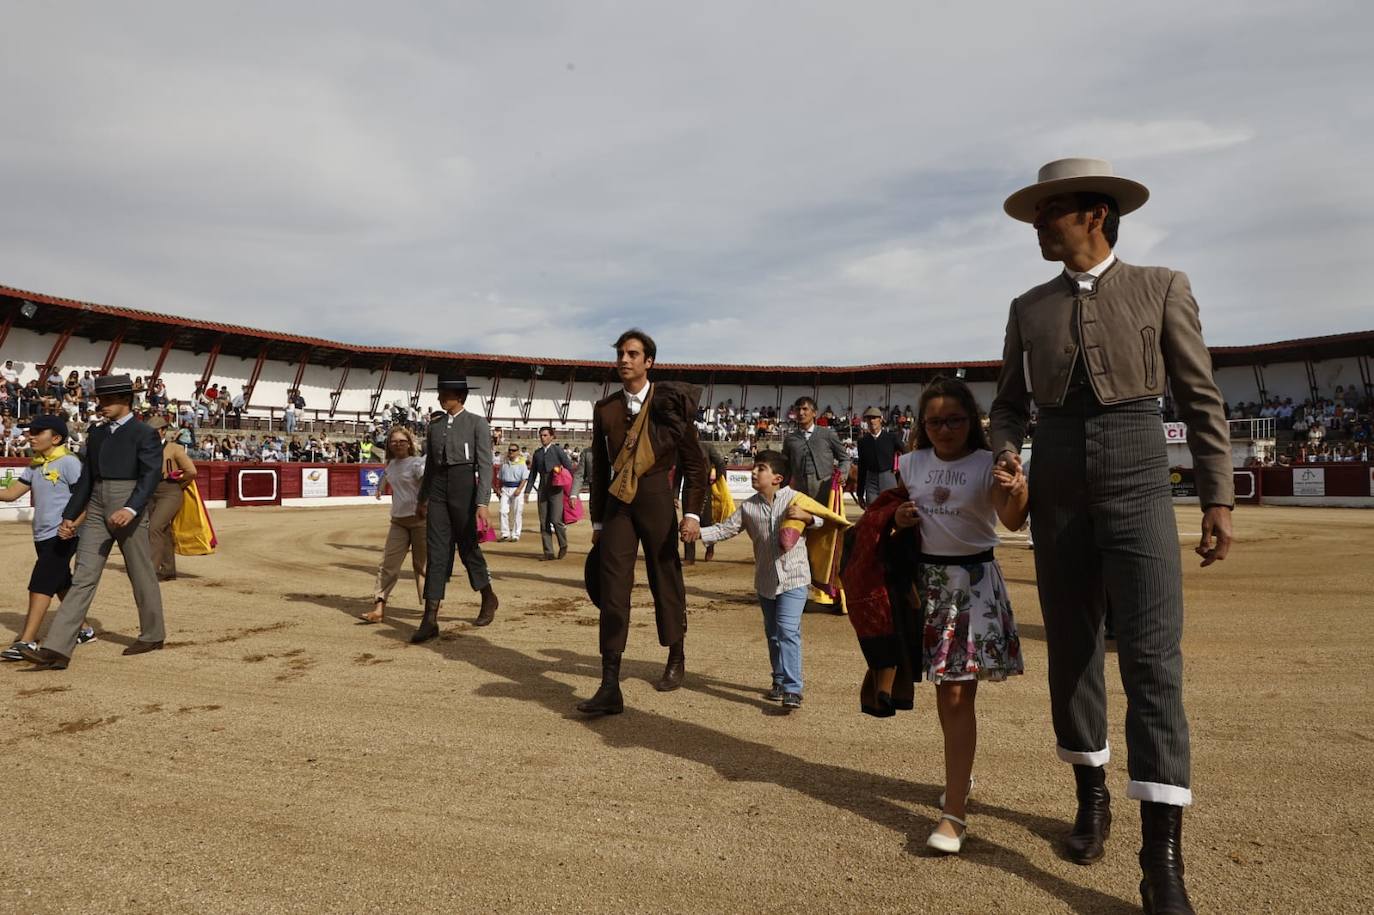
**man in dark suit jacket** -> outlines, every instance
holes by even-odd
[[[673,467],[684,480],[682,505],[700,506],[706,487],[705,465],[694,423],[699,390],[691,386],[649,381],[648,372],[656,357],[656,345],[645,332],[632,328],[616,340],[617,368],[624,389],[595,404],[591,448],[595,453],[589,503],[597,565],[593,573],[597,581],[603,680],[595,695],[577,706],[588,714],[614,714],[624,711],[618,673],[627,635],[636,556],[642,542],[661,644],[669,648],[667,666],[656,688],[665,692],[681,686],[685,669],[684,638],[687,623],[684,586],[677,545],[679,535],[690,541],[699,538],[700,518],[689,508],[678,524],[670,473]]]
[[[470,389],[465,375],[441,374],[436,383],[441,410],[432,415],[426,437],[426,462],[417,502],[417,512],[426,517],[426,539],[428,563],[424,592],[425,606],[421,623],[410,642],[417,644],[438,637],[437,616],[453,570],[455,549],[467,572],[470,586],[482,595],[481,608],[473,625],[485,626],[491,623],[500,604],[492,586],[489,570],[477,538],[478,517],[487,524],[493,477],[493,460],[490,425],[484,417],[464,408]]]
[[[57,670],[67,667],[114,542],[119,544],[138,609],[140,628],[139,638],[122,653],[135,655],[163,648],[165,633],[162,602],[148,536],[149,499],[163,477],[161,440],[157,432],[132,414],[134,391],[129,375],[97,377],[94,389],[104,421],[89,434],[82,474],[63,513],[62,529],[67,533],[76,533],[75,519],[84,511],[88,514],[80,529],[73,583],[53,620],[42,648],[20,652],[40,669]]]
[[[838,462],[841,478],[847,475],[851,461],[843,444],[832,429],[816,424],[816,403],[811,397],[803,396],[795,402],[800,427],[786,436],[783,450],[793,469],[792,488],[825,504],[829,503],[832,474]]]
[[[563,491],[553,485],[552,474],[556,467],[561,466],[571,472],[573,464],[566,452],[555,440],[555,433],[552,427],[546,426],[539,430],[541,445],[532,455],[530,461],[530,476],[526,487],[536,492],[541,539],[544,561],[564,558],[567,553],[566,527],[563,521],[564,497]],[[559,552],[555,555],[553,548],[553,539],[556,534]]]
[[[903,451],[901,440],[894,432],[883,428],[882,411],[875,407],[868,407],[862,416],[869,431],[858,440],[858,477],[856,495],[861,506],[866,507],[877,498],[880,493],[896,485],[894,458]]]

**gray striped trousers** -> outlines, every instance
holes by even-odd
[[[1127,699],[1126,734],[1129,776],[1128,797],[1183,806],[1191,803],[1189,733],[1183,706],[1181,641],[1183,618],[1180,549],[1171,499],[1167,455],[1159,410],[1153,399],[1105,408],[1086,389],[1069,395],[1063,407],[1041,410],[1034,437],[1029,476],[1031,523],[1040,603],[1045,625],[1053,721],[1060,759],[1074,764],[1103,765],[1108,761],[1103,615],[1108,603],[1112,609],[1120,672]]]

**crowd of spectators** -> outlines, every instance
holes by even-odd
[[[696,422],[699,435],[703,440],[719,442],[738,442],[733,453],[751,455],[768,446],[770,441],[780,441],[787,432],[796,428],[798,422],[795,407],[790,407],[783,413],[773,406],[747,408],[736,406],[732,399],[718,403],[713,409],[710,405],[699,408]],[[816,418],[816,425],[833,427],[846,446],[855,444],[863,432],[862,414],[870,405],[861,410],[836,412],[831,405],[826,405]],[[904,437],[909,430],[912,420],[912,408],[909,404],[902,408],[895,406],[884,409],[887,428],[892,429]]]

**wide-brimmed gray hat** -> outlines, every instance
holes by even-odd
[[[1039,170],[1037,182],[1019,190],[1007,198],[1004,204],[1004,211],[1014,219],[1029,223],[1034,221],[1036,204],[1045,199],[1058,194],[1080,192],[1093,192],[1107,195],[1116,200],[1121,216],[1140,208],[1149,198],[1149,190],[1141,183],[1114,175],[1111,164],[1106,160],[1094,158],[1065,158],[1048,163]]]
[[[864,419],[871,418],[883,418],[883,414],[881,410],[875,407],[869,407],[864,411],[862,415]]]
[[[95,378],[94,389],[96,395],[130,394],[134,393],[133,381],[128,374],[121,375],[104,375]]]

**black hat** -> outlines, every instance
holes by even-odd
[[[601,586],[600,579],[600,543],[593,545],[589,551],[584,567],[584,583],[586,592],[592,604],[600,609]]]
[[[476,390],[476,388],[470,387],[464,374],[449,373],[437,375],[436,390],[452,390],[465,391]]]
[[[35,417],[31,422],[28,428],[30,435],[46,430],[50,430],[61,435],[65,442],[69,437],[69,430],[64,420],[58,416],[45,414]]]
[[[122,375],[104,375],[96,377],[94,386],[96,395],[130,394],[134,393],[133,382],[128,374]]]

